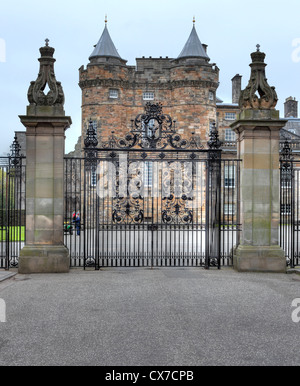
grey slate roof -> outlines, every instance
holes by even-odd
[[[186,57],[199,57],[208,60],[210,59],[206,53],[204,49],[196,31],[195,25],[193,25],[193,28],[191,33],[182,51],[178,57],[177,59],[183,58]]]
[[[118,53],[118,52],[112,40],[108,31],[107,25],[105,25],[105,27],[101,37],[99,41],[94,50],[89,58],[90,59],[98,57],[115,57],[119,59],[122,59]]]

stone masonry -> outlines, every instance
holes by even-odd
[[[177,59],[165,58],[138,58],[135,66],[128,66],[126,61],[118,56],[111,47],[112,42],[105,25],[104,33],[86,68],[82,66],[79,71],[80,79],[79,84],[82,90],[82,128],[84,137],[88,123],[90,119],[96,122],[99,142],[108,138],[114,132],[121,137],[131,130],[131,122],[136,116],[144,111],[144,106],[150,100],[163,103],[164,112],[170,115],[176,122],[176,128],[183,137],[190,138],[192,133],[201,138],[204,145],[207,141],[211,123],[217,119],[216,93],[219,83],[219,69],[215,64],[211,64],[206,52],[207,46],[201,44],[194,26],[191,35],[183,52]],[[111,51],[107,51],[109,46]]]

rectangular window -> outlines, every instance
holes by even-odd
[[[224,204],[224,215],[235,215],[235,204]]]
[[[228,142],[235,142],[236,140],[236,135],[234,131],[230,129],[225,129],[225,141]]]
[[[112,99],[118,99],[119,97],[119,90],[115,89],[110,89],[109,92],[109,98]]]
[[[143,95],[143,100],[154,100],[154,93],[152,92],[144,92]]]
[[[233,165],[225,165],[224,172],[224,184],[225,188],[235,188],[235,166]]]
[[[226,114],[225,112],[225,120],[234,120],[232,121],[236,120],[236,113],[227,112]]]
[[[153,167],[152,162],[145,162],[144,165],[144,186],[147,187],[152,187],[153,175]]]
[[[284,215],[291,215],[291,204],[281,204],[281,214]]]
[[[214,101],[214,92],[210,91],[209,92],[209,99],[210,101]]]
[[[95,133],[97,133],[98,125],[97,121],[93,120],[95,121],[92,121],[93,128],[95,131]]]

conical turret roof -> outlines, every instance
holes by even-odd
[[[108,23],[105,23],[105,27],[101,37],[97,45],[96,45],[94,50],[89,58],[89,60],[99,57],[110,57],[117,58],[121,60],[123,60],[119,54],[112,40],[108,31],[107,24]]]
[[[192,57],[203,58],[207,60],[210,60],[199,38],[195,27],[195,22],[194,24],[191,33],[183,49],[177,59],[185,58],[188,57]]]

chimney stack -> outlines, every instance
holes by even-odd
[[[294,118],[298,118],[298,100],[297,102],[296,98],[290,97],[288,98],[287,98],[284,104],[284,112],[285,118],[293,117]]]
[[[242,76],[238,74],[232,78],[232,103],[237,104],[239,103],[239,100],[241,92],[242,80]]]

